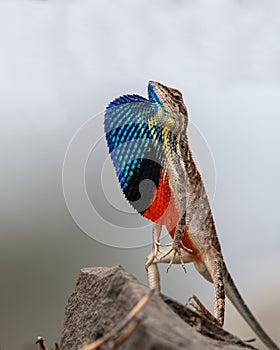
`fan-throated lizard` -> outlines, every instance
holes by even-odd
[[[160,283],[157,263],[169,263],[168,269],[172,264],[183,264],[193,262],[196,268],[206,279],[214,284],[215,297],[214,320],[222,327],[224,322],[225,300],[226,295],[253,330],[268,348],[272,350],[280,350],[262,328],[245,303],[230,275],[224,261],[209,202],[201,176],[192,156],[187,137],[188,114],[180,91],[157,82],[150,81],[148,85],[149,100],[138,95],[124,95],[111,102],[106,108],[104,125],[108,147],[123,193],[132,206],[143,216],[153,222],[153,249],[147,260],[146,266],[148,277],[149,286],[160,291]],[[169,245],[161,246],[159,240],[162,226],[166,226],[167,230],[173,238],[173,242]],[[197,302],[197,309],[206,314],[206,310],[196,298]]]

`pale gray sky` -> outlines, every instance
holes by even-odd
[[[89,159],[86,180],[90,197],[104,217],[119,221],[115,232],[110,225],[96,223],[92,230],[99,241],[94,240],[80,230],[67,210],[62,191],[62,165],[67,146],[77,129],[93,115],[102,120],[102,111],[108,102],[117,96],[126,93],[136,93],[145,96],[148,80],[157,80],[181,90],[190,113],[191,125],[191,140],[207,186],[212,195],[215,191],[213,209],[225,257],[236,282],[249,305],[276,341],[280,344],[280,284],[278,276],[280,265],[279,249],[280,143],[279,132],[280,62],[280,3],[276,1],[207,0],[189,1],[145,0],[132,2],[128,0],[109,1],[1,0],[0,5],[0,117],[1,189],[0,304],[0,349],[30,349],[38,333],[47,339],[50,348],[60,337],[65,303],[75,284],[80,267],[121,264],[145,283],[144,260],[151,247],[124,249],[116,248],[122,225],[128,227],[116,213],[109,210],[100,188],[99,176],[107,150],[100,145],[100,154],[93,153]],[[213,301],[212,286],[205,281],[189,265],[186,277],[178,266],[167,275],[162,268],[163,292],[184,302],[194,292],[211,308]],[[112,168],[108,162],[103,178],[104,191],[116,205],[122,208],[126,205],[118,189]],[[227,311],[226,328],[246,338],[251,337],[251,333],[230,306]],[[149,238],[150,224],[138,217],[135,222],[142,227],[141,236],[132,229],[129,238],[132,244]],[[101,126],[97,125],[93,139],[102,134]],[[205,151],[205,141],[210,146]]]

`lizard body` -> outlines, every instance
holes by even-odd
[[[225,293],[249,325],[270,350],[280,350],[262,328],[244,302],[231,277],[224,261],[210,205],[201,176],[192,156],[187,137],[188,114],[180,91],[151,81],[148,86],[149,100],[137,95],[125,95],[115,100],[108,105],[105,114],[105,131],[110,154],[121,186],[124,194],[134,208],[142,215],[153,222],[153,249],[147,260],[146,266],[148,277],[149,286],[160,291],[160,281],[157,263],[181,264],[193,262],[196,268],[206,279],[214,284],[215,297],[214,320],[222,327],[224,322],[225,302]],[[171,246],[160,246],[159,241],[162,225],[166,227],[173,239]]]

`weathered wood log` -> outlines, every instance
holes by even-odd
[[[122,321],[129,312],[145,294],[149,293],[149,288],[140,283],[120,266],[109,268],[105,267],[85,268],[81,270],[76,287],[68,302],[66,308],[64,326],[61,342],[61,350],[78,350],[85,344],[92,342],[106,334]],[[186,349],[190,350],[213,349],[236,350],[241,348],[255,349],[250,345],[245,343],[239,339],[191,310],[163,295],[154,294],[137,315],[138,323],[130,335],[119,345],[117,349],[161,350]],[[107,349],[108,345],[104,344],[100,349]],[[111,342],[110,346],[115,343]]]

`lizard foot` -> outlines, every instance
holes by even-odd
[[[192,253],[192,250],[189,249],[183,246],[181,242],[172,241],[174,242],[170,244],[166,244],[165,246],[172,246],[170,250],[168,250],[166,254],[165,254],[159,259],[162,260],[171,253],[173,252],[172,258],[171,259],[169,263],[167,269],[167,273],[171,267],[175,262],[176,258],[178,257],[179,260],[182,267],[186,274],[187,271],[186,270],[184,261],[182,257],[181,250],[182,249],[188,252],[188,253]]]
[[[184,246],[185,245],[181,244],[180,248],[187,252],[187,253],[192,254],[193,254],[193,250]],[[161,244],[159,245],[163,247],[168,246],[172,246],[172,248],[174,243],[172,242],[173,243]],[[165,256],[169,254],[173,249],[169,249],[171,250],[163,256]]]
[[[212,314],[202,303],[195,295],[192,295],[188,300],[186,306],[190,306],[200,315],[204,317],[210,321],[221,327],[220,323],[219,322]]]

